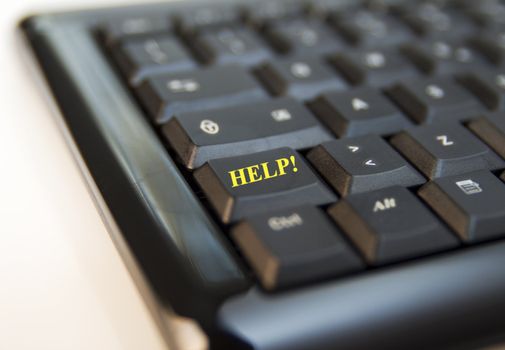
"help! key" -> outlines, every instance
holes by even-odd
[[[274,150],[256,153],[244,156],[226,158],[211,160],[202,167],[195,171],[194,176],[216,212],[224,223],[229,223],[250,215],[289,206],[304,204],[322,205],[337,201],[335,196],[316,176],[297,152],[289,148],[279,148]]]

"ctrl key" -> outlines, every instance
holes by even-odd
[[[308,206],[301,206],[294,208],[274,211],[249,217],[241,222],[232,229],[232,237],[243,253],[255,272],[263,287],[268,290],[275,290],[316,280],[348,273],[362,269],[365,265],[345,241],[336,228],[319,208]]]

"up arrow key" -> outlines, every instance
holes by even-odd
[[[361,147],[355,146],[351,146],[353,145],[349,146],[348,145],[348,149],[353,153],[357,152],[360,148]]]
[[[365,165],[370,166],[376,166],[377,164],[371,159],[370,159],[366,161],[365,164]]]

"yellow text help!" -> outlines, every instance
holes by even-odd
[[[295,158],[293,155],[288,158],[279,158],[272,162],[265,162],[234,170],[228,172],[233,188],[274,178],[286,175],[290,170],[295,174],[298,170],[295,163]]]

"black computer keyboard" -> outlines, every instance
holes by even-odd
[[[263,307],[251,302],[241,312],[257,312],[255,324],[268,318],[265,309],[315,288],[334,285],[337,291],[356,280],[376,278],[368,287],[386,295],[425,278],[427,285],[454,284],[451,290],[472,298],[468,280],[458,278],[469,269],[478,277],[491,271],[473,255],[501,245],[505,234],[505,3],[494,1],[340,1],[318,0],[179,4],[169,7],[139,7],[122,12],[111,10],[104,15],[86,14],[86,31],[103,65],[100,69],[109,70],[144,119],[150,130],[135,139],[135,127],[120,115],[108,116],[133,133],[125,138],[134,151],[124,152],[141,163],[146,140],[163,146],[149,164],[176,163],[169,173],[180,182],[164,179],[143,193],[144,180],[159,169],[146,167],[134,183],[133,196],[120,197],[125,184],[114,184],[114,172],[107,178],[108,159],[89,160],[91,170],[99,168],[96,180],[124,231],[128,242],[159,294],[171,294],[173,286],[160,282],[172,269],[162,263],[182,260],[185,266],[177,267],[176,280],[193,268],[209,282],[213,270],[229,279],[223,285],[236,285],[221,292],[212,308],[220,309],[224,301],[253,288]],[[492,312],[505,306],[505,285],[491,287],[489,302],[479,309],[455,298],[447,318],[444,309],[429,316],[413,309],[409,340],[384,327],[383,334],[357,340],[361,327],[351,328],[353,337],[325,338],[326,329],[307,327],[307,339],[295,344],[281,337],[248,331],[248,316],[238,313],[246,325],[233,332],[234,325],[219,311],[220,327],[204,298],[208,288],[183,302],[193,304],[180,313],[213,315],[199,320],[205,328],[233,334],[255,349],[338,349],[378,348],[374,341],[391,341],[382,348],[413,348],[473,347],[479,338],[494,338],[505,320]],[[139,219],[133,224],[128,217],[137,215],[135,207],[121,211],[128,201],[146,202],[151,215],[169,215],[150,226]],[[99,143],[91,131],[78,142],[86,152],[105,153],[114,146]],[[418,342],[413,334],[428,335],[431,323],[448,328],[454,326],[469,334],[438,334]],[[170,239],[149,232],[166,219],[172,227],[184,228]],[[462,263],[442,277],[430,273],[456,258],[476,264],[469,267]],[[410,266],[431,266],[395,280],[380,277]],[[426,309],[438,310],[436,287],[426,297],[410,290],[413,303],[427,297],[434,302]],[[204,255],[222,244],[231,261]],[[504,248],[489,265],[496,266],[493,282],[501,275]],[[481,330],[471,315],[454,320],[467,307],[487,325]],[[399,323],[405,317],[390,309],[381,316]],[[311,300],[332,309],[330,292],[325,298]],[[207,221],[192,216],[195,207],[202,209]],[[280,313],[309,306],[299,301]],[[183,303],[180,289],[168,302]],[[122,131],[106,123],[115,136],[120,139]],[[106,101],[108,94],[97,87],[95,93]],[[32,37],[39,26],[25,26]],[[212,234],[193,235],[206,229],[212,226]],[[310,338],[319,332],[324,335],[317,342]],[[67,22],[77,21],[75,14],[65,17]],[[176,242],[166,250],[164,239]],[[67,114],[77,106],[61,107]],[[164,200],[170,202],[170,209],[163,211]],[[80,123],[69,119],[71,130]],[[67,94],[72,84],[60,89]],[[447,298],[449,290],[437,291]],[[187,255],[187,259],[165,255]]]
[[[505,157],[505,117],[497,101],[505,98],[505,75],[489,46],[500,52],[499,45],[489,40],[486,26],[495,27],[491,18],[482,29],[472,18],[484,11],[478,4],[464,8],[427,2],[344,6],[335,2],[335,9],[312,4],[271,2],[259,5],[200,9],[158,21],[149,17],[128,18],[99,27],[101,43],[176,161],[187,170],[188,182],[196,184],[226,237],[232,237],[264,288],[271,290],[362,271],[368,266],[378,266],[505,237],[505,183],[499,179],[505,163],[498,153]]]

